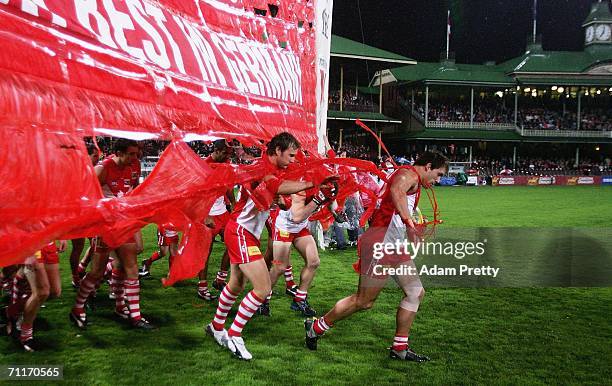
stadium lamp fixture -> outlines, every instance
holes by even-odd
[[[564,92],[564,88],[562,87],[558,87],[557,89],[558,93],[562,93]]]
[[[517,91],[520,91],[521,89],[520,85],[519,87],[518,85],[516,88]],[[610,88],[610,91],[612,91],[612,88]]]
[[[557,90],[559,88],[556,86],[552,86],[551,89],[553,91]]]
[[[527,93],[529,93],[531,89],[530,88],[526,88],[523,90]]]
[[[596,151],[599,151],[600,149],[599,145],[598,147],[597,145],[595,148]]]
[[[612,87],[610,87],[608,91],[612,92]]]
[[[601,94],[601,90],[598,89],[596,93],[598,95],[600,95]]]
[[[501,91],[499,91],[494,94],[501,98],[503,97],[503,92]]]

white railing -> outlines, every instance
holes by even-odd
[[[532,136],[549,137],[563,137],[594,138],[612,138],[612,131],[605,131],[571,130],[543,130],[525,129],[521,129],[517,128],[517,132],[522,136],[526,136],[528,137]]]
[[[514,124],[510,123],[495,123],[475,122],[471,124],[470,122],[455,122],[433,121],[428,121],[426,126],[433,128],[440,128],[463,129],[473,129],[488,130],[499,131],[516,130],[517,128]]]

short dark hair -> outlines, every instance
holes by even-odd
[[[213,142],[213,149],[214,151],[218,151],[226,149],[228,146],[227,141],[224,139],[219,139],[214,141]]]
[[[436,169],[444,167],[444,168],[448,169],[448,161],[447,157],[442,154],[438,152],[430,151],[426,151],[419,156],[414,163],[415,166],[424,166],[431,163],[431,169]]]
[[[86,142],[85,144],[87,151],[88,155],[91,155],[98,151],[96,147],[93,143]]]
[[[294,149],[299,149],[301,146],[298,140],[291,134],[287,132],[282,132],[282,133],[275,135],[270,141],[267,145],[267,149],[266,153],[269,155],[274,155],[277,147],[283,152],[291,147],[296,148]]]
[[[120,153],[125,153],[129,147],[138,147],[137,141],[121,138],[115,142],[113,148],[115,153],[122,152]]]

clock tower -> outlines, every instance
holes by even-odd
[[[609,0],[598,0],[597,2],[592,4],[591,11],[582,25],[585,32],[585,48],[589,51],[603,49],[612,49],[612,13],[610,10],[610,4]]]

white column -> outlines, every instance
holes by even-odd
[[[411,114],[414,114],[415,100],[415,92],[413,87],[411,90]]]
[[[470,128],[473,128],[473,121],[474,103],[474,89],[475,88],[471,87],[470,100]]]
[[[425,127],[429,126],[428,125],[428,116],[429,110],[428,112],[429,106],[428,108],[429,100],[429,88],[430,87],[426,86],[425,93],[426,93],[425,108],[425,118],[424,116],[425,122]]]
[[[473,157],[472,152],[473,150],[472,145],[470,145],[469,150],[469,158],[470,168],[473,162]]]
[[[518,90],[515,89],[514,108],[514,122],[515,126],[518,126]]]
[[[577,111],[577,130],[580,130],[581,128],[581,104],[582,88],[578,88],[578,92]]]
[[[343,111],[343,81],[344,75],[343,66],[341,66],[340,69],[340,101],[339,110],[342,111]]]
[[[378,145],[378,156],[380,159],[381,155],[381,142],[379,142]],[[384,131],[380,130],[378,132],[379,139],[382,141],[382,136],[383,132]]]
[[[380,70],[379,75],[379,113],[382,114],[383,112],[383,89],[382,74],[382,70]]]
[[[343,129],[341,129],[343,128],[339,129],[339,140],[338,147],[340,148],[342,147],[343,139]]]
[[[574,167],[578,167],[579,163],[579,148],[577,145],[575,155],[575,162]]]
[[[517,149],[515,145],[513,148],[513,169],[516,168],[517,151]]]

